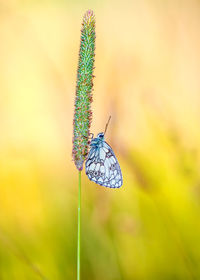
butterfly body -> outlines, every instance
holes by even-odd
[[[86,168],[86,173],[89,179],[100,185],[107,187],[113,188],[117,188],[121,187],[123,182],[121,170],[118,162],[111,147],[105,142],[104,137],[104,133],[99,133],[96,138],[91,139],[90,148],[91,146],[85,166]]]

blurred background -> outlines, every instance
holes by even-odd
[[[83,15],[87,9],[93,9],[96,16],[96,53],[92,131],[95,135],[103,130],[110,114],[112,118],[107,133],[106,140],[113,148],[122,168],[124,183],[122,189],[114,190],[101,187],[88,180],[83,170],[82,177],[82,279],[113,280],[200,279],[200,123],[200,80],[199,76],[200,62],[200,39],[199,35],[200,23],[200,2],[196,0],[188,1],[156,1],[152,0],[96,1],[87,0],[83,1],[45,0],[47,1],[0,0],[0,215],[0,280],[76,279],[77,198],[78,174],[71,157],[73,112],[81,23]]]

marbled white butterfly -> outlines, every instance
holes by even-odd
[[[90,145],[90,150],[85,164],[86,172],[87,175],[90,180],[93,181],[98,184],[107,187],[114,188],[118,188],[122,186],[123,182],[121,170],[118,162],[111,147],[105,142],[104,137],[109,121],[108,121],[104,134],[103,132],[98,134],[97,137],[92,139]]]

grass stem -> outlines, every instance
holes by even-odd
[[[77,280],[80,280],[80,252],[81,236],[81,171],[79,171],[79,181],[78,198],[78,228],[77,233],[78,231],[77,238]]]

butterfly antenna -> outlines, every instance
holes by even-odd
[[[107,130],[107,128],[111,118],[111,116],[109,116],[108,122],[106,124],[104,134],[104,136]]]

